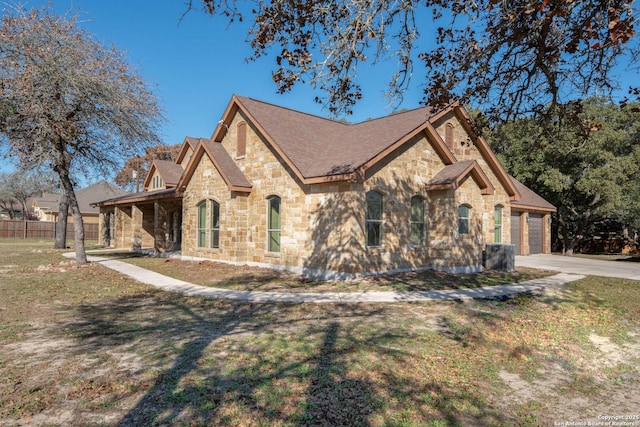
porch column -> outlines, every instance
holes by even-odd
[[[167,246],[167,210],[157,199],[154,203],[154,251],[156,252],[165,253]]]
[[[131,222],[131,227],[132,233],[131,242],[133,250],[140,250],[142,247],[143,213],[141,209],[136,205],[132,205]]]

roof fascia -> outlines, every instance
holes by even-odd
[[[427,139],[435,150],[445,165],[451,164],[457,161],[451,151],[444,143],[431,124],[430,119],[388,147],[373,158],[358,168],[362,177],[367,170],[388,156],[397,149],[421,133],[424,133]],[[439,113],[444,114],[445,112]]]
[[[457,162],[457,160],[449,147],[445,143],[435,129],[430,119],[425,125],[424,130],[432,146],[436,151],[439,156],[445,165],[449,165]]]
[[[185,137],[182,144],[175,161],[176,164],[181,164],[182,161],[186,155],[186,154],[191,146],[188,141],[189,137]]]
[[[531,212],[550,213],[557,212],[557,208],[544,208],[544,207],[528,205],[524,204],[520,204],[516,202],[512,202],[511,205],[512,210],[516,210],[520,211],[520,210],[524,211]]]
[[[474,141],[476,146],[480,152],[482,156],[496,176],[513,202],[521,199],[521,195],[509,177],[509,176],[493,152],[484,138],[475,132],[471,125],[472,120],[467,111],[461,105],[456,105],[453,110],[455,115],[465,130]]]
[[[231,123],[238,110],[242,111],[251,123],[278,154],[291,169],[302,183],[307,184],[313,183],[314,178],[307,178],[302,175],[300,171],[290,159],[285,154],[276,142],[269,135],[259,122],[241,102],[235,94],[233,96],[214,132],[211,139],[216,142],[220,143],[228,131],[228,123]]]
[[[227,176],[215,157],[210,151],[204,142],[201,141],[201,146],[208,156],[216,168],[218,172],[222,177],[230,191],[242,192],[249,193],[251,192],[252,187],[246,187],[233,185],[228,176]],[[215,143],[219,144],[219,142],[215,142]]]
[[[222,177],[230,191],[249,193],[251,192],[251,188],[243,187],[232,185],[228,177],[224,173],[220,166],[213,155],[209,151],[201,138],[199,141],[195,151],[184,172],[179,182],[176,187],[178,192],[182,193],[190,181],[205,152],[218,172]]]
[[[203,144],[202,139],[198,139],[198,143],[195,149],[193,154],[188,162],[186,167],[176,187],[177,191],[181,194],[183,192],[190,180],[204,152],[201,148]]]
[[[156,160],[153,160],[149,170],[143,183],[143,190],[145,190],[146,191],[151,183],[151,179],[157,168],[155,161]]]
[[[495,189],[486,175],[476,161],[473,161],[463,172],[459,174],[455,180],[449,183],[439,184],[427,184],[427,189],[431,191],[434,190],[449,190],[447,189],[457,190],[465,179],[470,175],[480,189],[482,195],[490,195],[495,193]]]

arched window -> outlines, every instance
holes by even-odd
[[[281,199],[277,196],[272,196],[267,199],[268,203],[267,222],[267,248],[269,252],[280,252],[281,228]]]
[[[197,246],[201,248],[206,247],[206,234],[207,218],[206,214],[207,208],[207,202],[208,201],[204,200],[197,205]]]
[[[465,234],[469,234],[470,230],[470,212],[471,208],[467,205],[460,205],[458,209],[458,232],[460,235]]]
[[[220,222],[220,206],[217,202],[212,200],[211,203],[210,229],[210,248],[219,248]]]
[[[237,142],[236,157],[242,157],[246,155],[246,123],[243,122],[237,125]]]
[[[382,242],[383,224],[383,195],[375,191],[370,191],[366,193],[366,246],[373,247],[381,246]]]
[[[497,204],[494,208],[494,243],[502,243],[502,237],[503,215],[503,206]]]
[[[413,196],[411,199],[411,231],[410,240],[412,246],[423,246],[425,238],[425,200],[419,196]]]
[[[445,127],[445,142],[448,147],[452,149],[453,149],[455,144],[454,139],[454,128],[453,124],[449,123],[447,123]]]

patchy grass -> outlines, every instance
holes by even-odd
[[[451,275],[443,272],[425,271],[390,274],[362,278],[351,281],[321,281],[308,279],[293,273],[263,268],[241,267],[210,261],[184,261],[168,258],[159,258],[132,252],[118,252],[110,254],[99,254],[106,256],[118,258],[135,265],[181,280],[200,285],[235,290],[315,292],[352,292],[397,290],[398,291],[417,291],[474,288],[521,282],[550,275],[556,273],[525,268],[521,268],[514,272],[490,271],[474,274]]]
[[[552,425],[554,421],[596,421],[600,414],[633,415],[640,405],[640,329],[640,282],[588,277],[554,293],[526,294],[510,298],[462,303],[324,304],[246,304],[188,297],[156,291],[94,264],[78,269],[48,247],[0,244],[0,319],[0,425],[203,425],[286,426],[313,425],[386,426],[467,426]]]

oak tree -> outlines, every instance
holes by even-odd
[[[635,110],[637,106],[632,104],[622,107],[608,102],[601,98],[586,99],[583,110],[577,115],[583,123],[590,123],[599,130],[581,139],[575,137],[582,130],[558,120],[526,118],[509,121],[486,133],[493,150],[498,154],[506,168],[519,180],[540,194],[558,208],[554,218],[556,236],[565,254],[571,255],[582,238],[591,234],[599,224],[615,221],[626,227],[639,227],[640,215],[638,197],[640,189],[640,127]]]
[[[161,117],[157,99],[137,71],[128,64],[122,52],[113,47],[107,47],[95,41],[87,31],[79,27],[76,14],[71,12],[64,16],[55,14],[50,7],[28,10],[21,9],[6,10],[2,17],[0,31],[0,127],[1,143],[8,145],[9,155],[13,156],[25,167],[48,167],[56,172],[74,220],[76,260],[79,265],[87,262],[84,246],[84,228],[74,189],[78,173],[94,170],[102,170],[108,173],[127,157],[144,147],[159,141],[156,131]]]
[[[280,0],[247,2],[253,9],[245,8],[246,2],[219,0],[189,0],[189,9],[201,5],[207,13],[224,16],[231,21],[252,20],[248,39],[253,49],[251,60],[275,52],[273,79],[279,92],[286,92],[304,81],[325,93],[315,100],[327,106],[334,115],[349,114],[363,95],[357,75],[363,64],[393,58],[399,63],[396,72],[390,76],[388,94],[392,97],[401,98],[414,74],[424,76],[424,102],[434,105],[443,105],[455,100],[481,107],[490,119],[509,119],[525,113],[539,114],[547,111],[548,106],[584,99],[595,94],[606,95],[619,87],[612,70],[623,61],[634,63],[638,53],[632,0],[425,0],[418,2],[406,0],[323,0],[301,1]],[[419,71],[418,64],[425,65],[424,71]],[[572,111],[560,108],[559,113]]]

